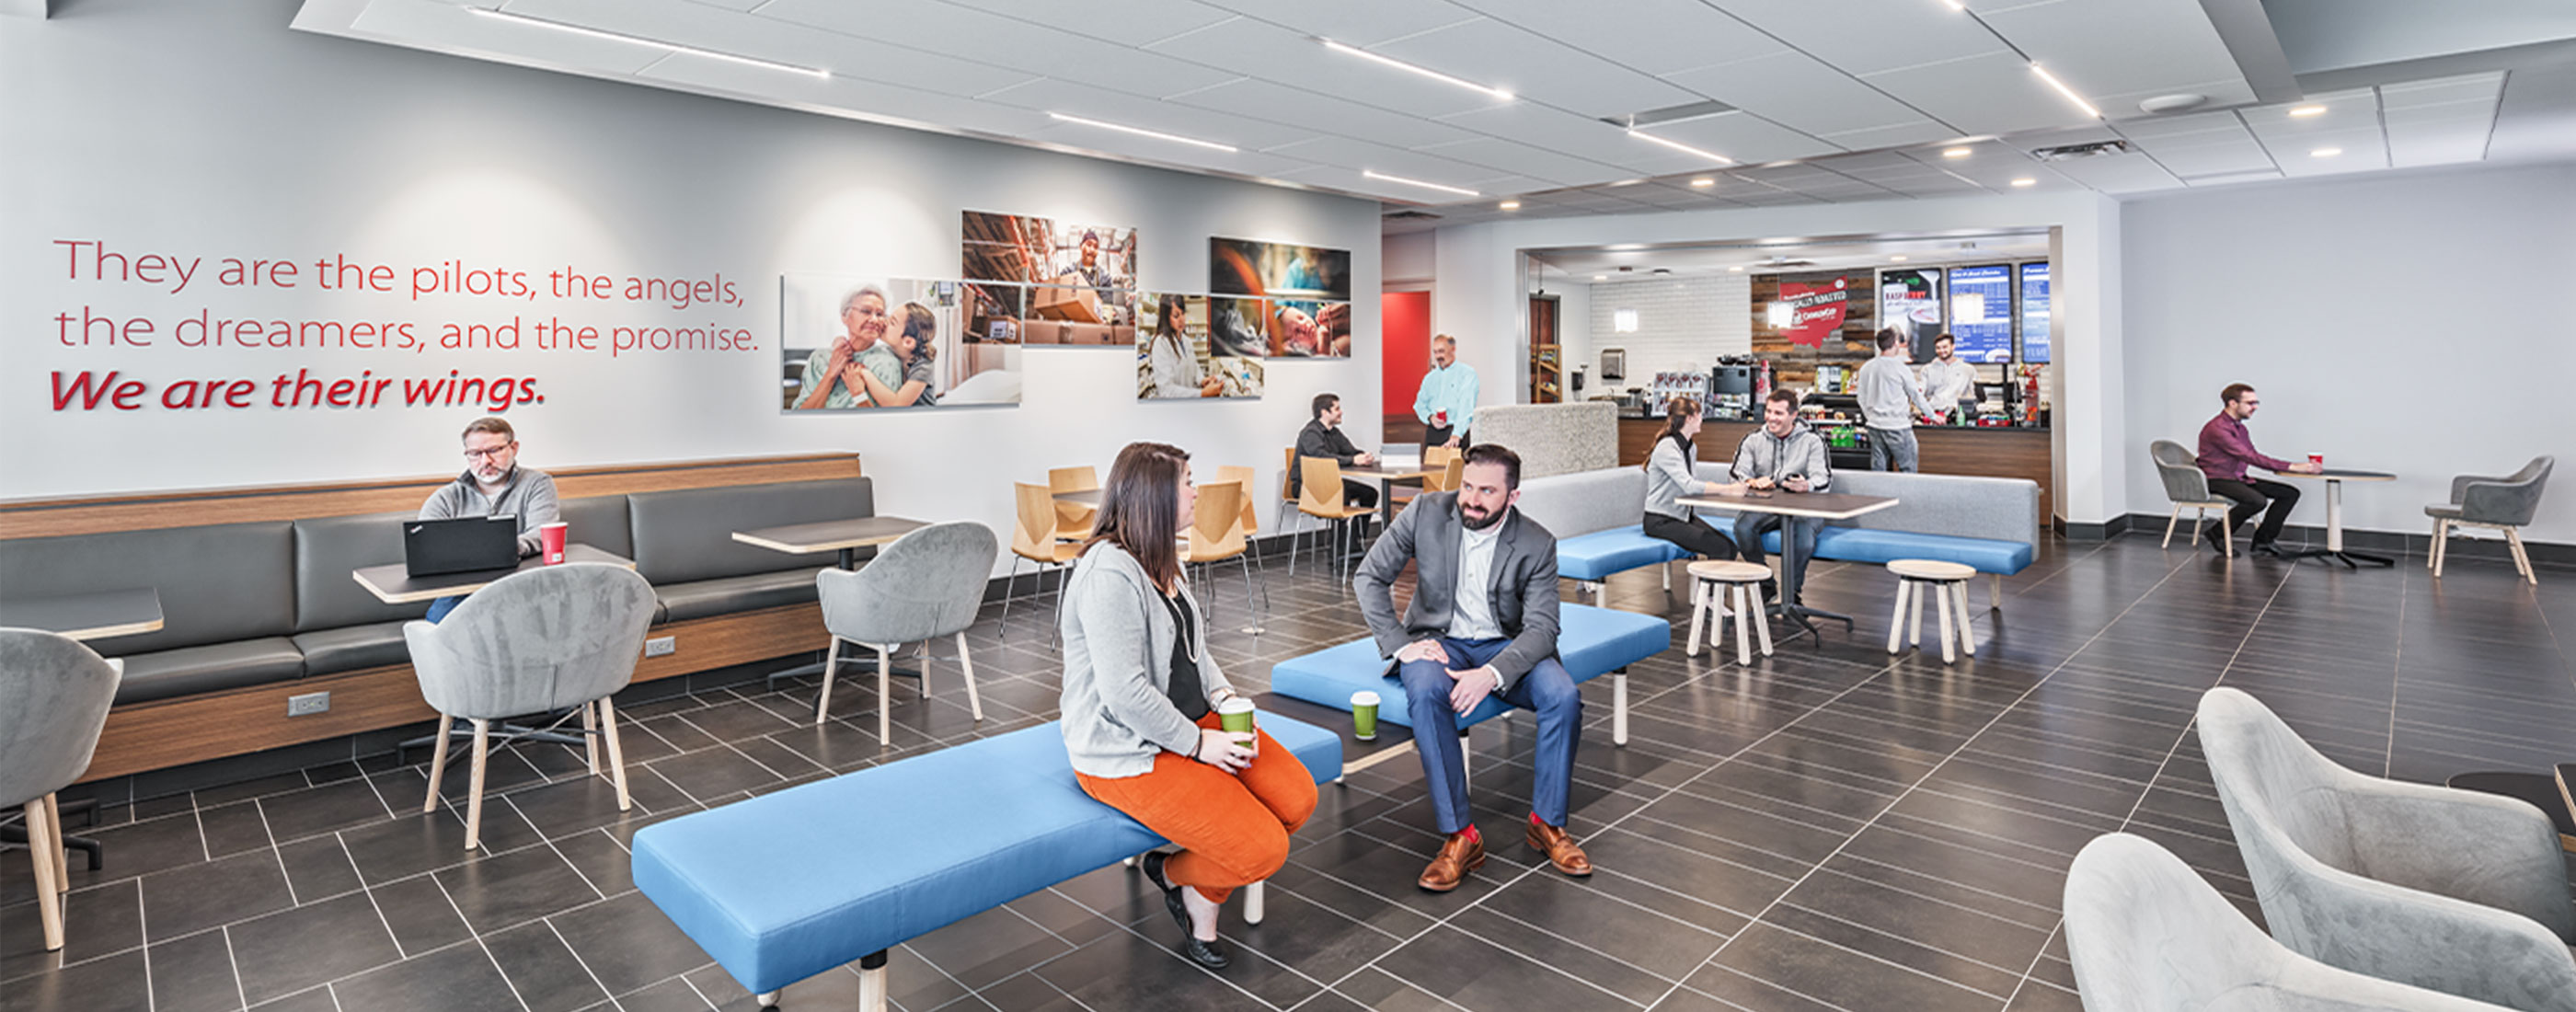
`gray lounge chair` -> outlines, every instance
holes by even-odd
[[[2512,475],[2501,477],[2459,476],[2452,480],[2450,502],[2425,506],[2425,511],[2435,522],[2428,562],[2436,578],[2441,577],[2453,528],[2462,526],[2483,527],[2503,531],[2517,569],[2526,580],[2536,585],[2536,575],[2517,531],[2532,521],[2548,477],[2554,468],[2554,456],[2539,456]]]

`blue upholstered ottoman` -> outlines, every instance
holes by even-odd
[[[1614,694],[1613,740],[1625,744],[1627,718],[1624,668],[1670,647],[1671,627],[1667,619],[1635,613],[1569,603],[1560,605],[1559,658],[1577,684],[1606,673],[1618,672]],[[1412,724],[1405,694],[1371,639],[1361,639],[1276,663],[1271,672],[1272,692],[1348,711],[1352,694],[1363,689],[1377,692],[1381,699],[1379,721],[1409,728]],[[1462,728],[1496,716],[1510,708],[1498,698],[1489,698],[1459,722]]]

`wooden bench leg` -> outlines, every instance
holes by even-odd
[[[1266,880],[1252,883],[1246,887],[1243,917],[1246,924],[1255,925],[1261,924],[1266,914]]]
[[[1989,573],[1990,583],[1990,611],[2000,613],[2001,591],[2001,573]]]
[[[1629,737],[1628,690],[1627,675],[1623,669],[1614,674],[1613,690],[1614,696],[1613,729],[1614,746],[1625,746]]]
[[[1458,733],[1462,786],[1470,782],[1469,771],[1472,756],[1468,731],[1462,728]]]
[[[887,978],[887,954],[882,950],[861,959],[859,1009],[863,1012],[886,1012],[888,1007],[889,985]]]

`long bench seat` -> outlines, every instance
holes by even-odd
[[[1676,561],[1690,556],[1677,545],[1645,534],[1640,524],[1560,538],[1558,542],[1559,576],[1597,585],[1618,572]]]
[[[1626,667],[1669,648],[1672,628],[1667,620],[1648,615],[1569,603],[1560,605],[1559,659],[1577,684],[1614,672],[1613,742],[1626,743]],[[1354,692],[1375,691],[1381,699],[1380,722],[1412,728],[1407,696],[1372,639],[1363,638],[1276,663],[1271,670],[1271,688],[1275,693],[1346,711]],[[1464,728],[1499,715],[1511,708],[1497,696],[1490,696],[1458,722]]]
[[[895,945],[1031,893],[1166,844],[1134,819],[1085,795],[1073,775],[1057,723],[1048,723],[745,800],[644,828],[634,838],[632,869],[636,886],[765,1006],[787,985],[854,961],[863,961],[862,1008],[884,1008],[883,952]],[[1300,759],[1320,784],[1342,776],[1341,739],[1333,732],[1274,714],[1262,714],[1261,728]],[[1246,919],[1258,922],[1259,884],[1246,891]]]
[[[2020,542],[1890,530],[1837,527],[1826,527],[1818,532],[1814,558],[1879,565],[1900,559],[1925,559],[1960,563],[1987,574],[2008,575],[2027,567],[2035,558],[2034,546]],[[1764,534],[1765,549],[1777,555],[1780,550],[1780,533],[1775,529]]]

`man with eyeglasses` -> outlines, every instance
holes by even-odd
[[[417,519],[430,520],[475,517],[513,516],[517,522],[519,554],[524,557],[536,554],[540,546],[539,527],[559,520],[558,493],[549,474],[516,466],[518,446],[512,426],[500,417],[481,417],[468,425],[461,436],[467,468],[456,480],[438,489],[422,505]],[[437,623],[463,599],[462,595],[436,598],[425,618]]]

